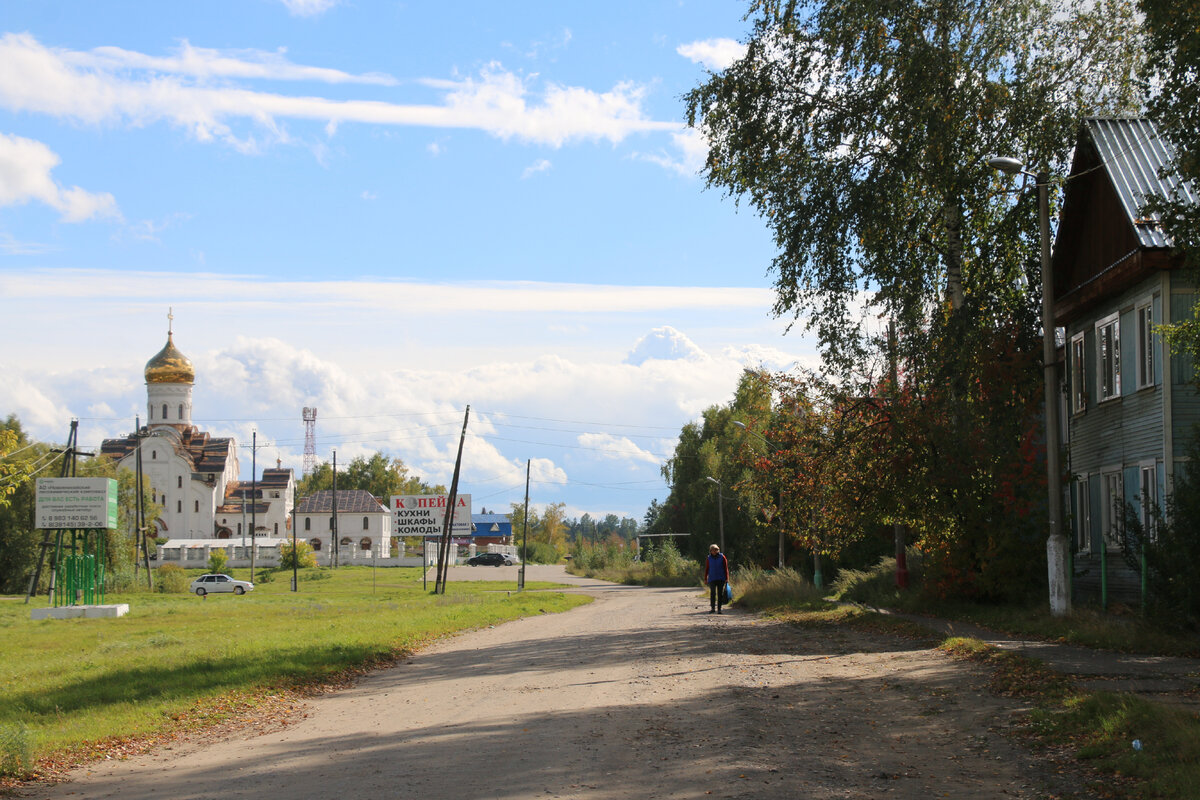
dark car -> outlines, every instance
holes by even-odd
[[[514,557],[505,554],[497,553],[481,553],[467,560],[467,565],[474,566],[484,565],[485,566],[500,566],[513,565],[515,562]]]

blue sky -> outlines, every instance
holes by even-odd
[[[165,341],[167,308],[174,308],[175,342],[197,365],[194,420],[213,433],[269,442],[258,459],[301,468],[301,407],[318,407],[317,456],[342,461],[379,449],[401,458],[426,479],[448,482],[464,407],[473,407],[462,485],[479,507],[503,508],[523,495],[526,459],[534,460],[533,503],[565,502],[570,513],[641,515],[651,499],[666,496],[658,467],[682,424],[730,396],[741,369],[814,363],[812,344],[770,315],[772,242],[763,222],[701,182],[704,142],[684,125],[682,94],[738,53],[745,6],[736,2],[489,3],[444,4],[321,0],[247,0],[201,3],[8,1],[0,34],[0,332],[8,343],[0,355],[0,413],[16,413],[39,438],[62,439],[71,417],[79,417],[85,444],[128,431],[146,403],[141,368]]]

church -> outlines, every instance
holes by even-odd
[[[292,469],[266,469],[257,483],[239,481],[238,449],[236,439],[214,437],[192,424],[192,393],[196,375],[191,361],[174,345],[172,329],[169,325],[166,345],[146,365],[144,374],[147,391],[147,424],[127,436],[103,441],[101,453],[113,459],[120,469],[135,470],[140,447],[142,473],[147,476],[154,501],[162,507],[156,536],[169,538],[175,545],[183,540],[241,539],[250,536],[260,539],[288,537],[295,483]]]

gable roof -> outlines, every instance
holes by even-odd
[[[1157,195],[1197,203],[1197,195],[1191,185],[1178,179],[1170,168],[1174,160],[1174,150],[1159,134],[1154,122],[1145,118],[1086,118],[1084,126],[1128,220],[1136,232],[1142,247],[1169,247],[1171,243],[1161,227],[1157,215],[1144,215],[1142,208],[1150,197]],[[1071,174],[1076,174],[1082,158],[1087,158],[1083,148],[1078,148]],[[1068,198],[1072,187],[1067,184]]]
[[[354,489],[338,489],[337,494],[338,513],[390,513],[388,508],[380,504],[378,500],[366,490]],[[309,496],[301,499],[295,507],[295,514],[332,513],[333,490],[320,490]]]

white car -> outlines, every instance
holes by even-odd
[[[189,589],[197,595],[202,597],[209,593],[232,593],[241,595],[254,589],[254,585],[247,581],[236,580],[225,574],[205,574],[191,582]]]

